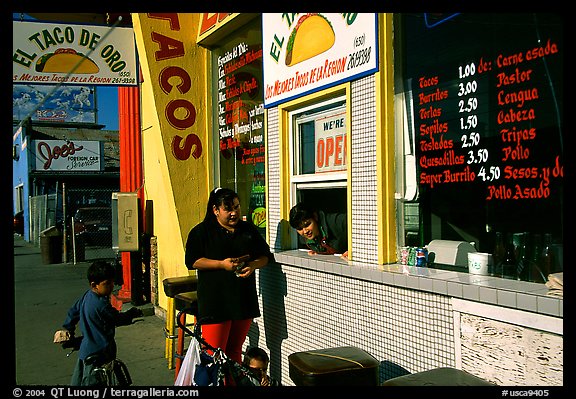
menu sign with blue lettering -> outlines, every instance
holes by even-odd
[[[376,72],[378,68],[377,14],[369,13],[264,13],[262,19],[264,80],[264,104],[266,108],[296,97]]]

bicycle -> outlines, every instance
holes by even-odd
[[[101,364],[93,368],[92,372],[95,376],[99,386],[105,386],[109,387],[114,386],[126,387],[132,385],[132,380],[126,364],[121,360],[117,358],[107,362],[103,362],[99,361],[99,354],[87,356],[84,363],[97,362]],[[60,344],[63,349],[71,349],[66,356],[70,357],[74,351],[79,351],[83,336],[72,336],[69,331],[60,330],[55,333],[54,342]]]
[[[233,360],[227,356],[221,348],[216,348],[211,345],[202,337],[201,330],[202,323],[206,323],[208,318],[197,320],[194,325],[194,329],[190,330],[185,324],[183,314],[190,314],[191,309],[183,309],[178,314],[176,318],[178,327],[182,329],[184,333],[192,338],[181,366],[175,385],[216,386],[230,385],[233,386],[260,386],[260,381],[249,368]]]

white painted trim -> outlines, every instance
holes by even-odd
[[[453,311],[489,318],[494,320],[526,327],[556,334],[563,335],[563,319],[534,313],[476,302],[468,301],[456,298],[452,298]]]

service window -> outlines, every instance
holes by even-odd
[[[262,82],[262,44],[261,21],[257,18],[243,26],[219,43],[218,47],[212,51],[212,59],[214,126],[214,148],[216,152],[215,163],[217,185],[234,189],[239,195],[244,217],[255,224],[264,236],[266,227],[264,113]]]
[[[563,195],[564,169],[563,142],[563,17],[555,14],[447,14],[430,14],[400,14],[395,16],[395,84],[397,139],[401,144],[397,152],[397,164],[401,172],[399,194],[403,226],[399,244],[424,245],[435,239],[473,242],[478,251],[492,253],[497,266],[496,237],[502,237],[516,266],[507,273],[493,269],[492,273],[501,277],[543,282],[547,274],[563,270],[563,230],[564,218]],[[550,241],[554,258],[550,266],[540,264],[546,241]]]
[[[346,131],[347,117],[344,97],[340,96],[329,100],[320,102],[290,112],[290,119],[291,173],[291,181],[292,205],[304,201],[327,213],[347,213],[347,158]],[[296,242],[297,236],[293,230],[293,242]],[[299,239],[299,247],[303,246]]]

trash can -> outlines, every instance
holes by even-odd
[[[62,248],[63,238],[61,232],[54,226],[52,226],[40,232],[40,245],[42,260],[44,264],[49,264],[62,263]]]
[[[438,368],[401,376],[386,380],[382,385],[385,386],[483,386],[496,385],[488,381],[480,378],[462,370],[450,367],[440,367]]]
[[[86,252],[84,235],[85,234],[82,233],[75,235],[73,245],[74,256],[73,261],[74,259],[75,263],[80,262],[84,262],[85,260],[85,250]]]
[[[289,376],[297,386],[331,386],[336,385],[377,386],[379,382],[379,361],[370,354],[362,349],[351,346],[328,348],[293,353],[288,356],[289,366]]]

